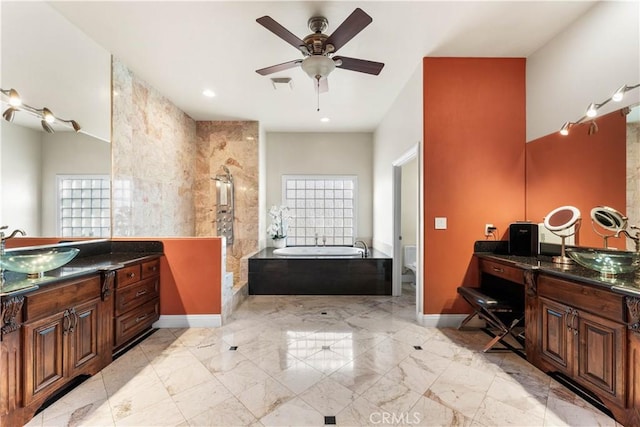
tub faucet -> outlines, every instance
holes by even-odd
[[[359,243],[362,244],[364,250],[363,255],[364,258],[368,257],[369,253],[367,244],[363,241],[362,240],[358,240],[354,242],[353,247],[357,247],[355,246]]]
[[[615,237],[617,237],[621,234],[622,234],[626,235],[629,239],[633,240],[635,244],[635,252],[640,254],[640,227],[632,225],[629,228],[633,229],[631,230],[636,230],[634,235],[631,234],[625,229],[618,231],[615,235]]]

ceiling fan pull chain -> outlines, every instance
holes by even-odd
[[[319,112],[320,110],[319,105],[320,87],[320,76],[316,76],[316,80],[317,88],[316,86],[317,100],[317,111]]]

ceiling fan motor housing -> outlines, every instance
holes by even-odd
[[[315,17],[311,17],[308,21],[308,26],[311,31],[315,33],[323,33],[328,27],[328,22],[327,18],[321,16],[317,16]]]

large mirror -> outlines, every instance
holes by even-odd
[[[541,220],[547,211],[557,205],[571,204],[588,213],[596,206],[609,206],[619,211],[628,218],[628,225],[640,225],[640,105],[629,106],[596,119],[597,132],[589,131],[589,123],[575,127],[567,137],[556,133],[528,143],[526,149],[526,216],[531,221]],[[589,227],[583,227],[574,243],[580,246],[603,247],[602,236]],[[614,249],[633,250],[633,243],[623,236],[608,238],[607,245]]]
[[[49,5],[43,2],[1,2],[1,73],[0,88],[17,90],[24,103],[38,109],[46,107],[60,118],[76,120],[82,128],[79,134],[70,129],[55,125],[55,133],[44,132],[39,119],[24,111],[15,111],[13,122],[1,121],[0,158],[0,224],[23,229],[32,237],[62,236],[62,226],[67,236],[88,237],[109,236],[109,191],[100,180],[106,179],[108,185],[111,168],[110,130],[111,92],[111,55],[71,24]],[[7,110],[6,97],[3,97],[2,110]]]

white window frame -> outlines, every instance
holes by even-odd
[[[111,237],[112,226],[111,221],[111,186],[110,175],[106,174],[62,175],[56,175],[56,224],[60,237],[87,237],[106,238]],[[81,207],[76,209],[108,209],[109,214],[106,218],[109,225],[105,226],[101,224],[97,226],[88,226],[84,228],[98,228],[102,231],[99,235],[91,234],[69,235],[63,233],[63,229],[68,227],[63,227],[63,219],[62,210],[68,208],[63,206],[62,183],[66,180],[97,180],[108,181],[109,186],[107,190],[109,203],[107,207],[101,205],[99,208],[93,207]],[[102,193],[105,189],[101,188],[100,200],[104,200]],[[89,197],[84,199],[94,200],[93,194]],[[106,219],[103,217],[97,217],[101,220]],[[90,191],[95,189],[83,189]],[[94,219],[93,217],[87,217]]]
[[[290,208],[293,223],[299,218],[298,209],[308,209],[306,204],[304,208],[295,205],[298,200],[307,200],[306,193],[304,197],[292,199],[288,198],[287,189],[287,183],[291,181],[325,181],[349,181],[352,185],[352,194],[352,198],[336,197],[323,197],[323,206],[318,209],[332,209],[336,210],[345,209],[352,209],[352,217],[337,216],[333,213],[332,219],[342,219],[342,226],[333,225],[328,227],[323,222],[323,226],[304,226],[306,230],[303,236],[297,235],[290,235],[287,240],[287,244],[291,246],[309,246],[326,244],[328,246],[352,246],[357,237],[358,221],[358,175],[282,175],[282,200],[284,205]],[[344,208],[345,201],[351,199],[352,207]],[[326,208],[324,204],[328,200],[332,201],[332,208]],[[345,219],[351,219],[351,227],[345,226]],[[341,201],[342,208],[335,207],[337,199]],[[344,235],[347,228],[351,228],[351,235]],[[305,213],[304,220],[321,217],[307,217]],[[314,229],[313,234],[309,236],[311,227]],[[321,200],[314,197],[308,197],[313,200]],[[342,237],[334,234],[342,232]],[[315,236],[316,232],[318,234],[317,243]],[[325,232],[326,228],[333,229]],[[292,228],[298,229],[298,225]]]

